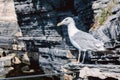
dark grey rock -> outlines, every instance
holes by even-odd
[[[67,57],[66,56],[68,52],[66,51],[69,50],[76,50],[71,44],[69,40],[67,31],[67,27],[63,26],[64,27],[58,27],[56,26],[59,21],[66,17],[71,16],[73,17],[76,23],[77,28],[78,28],[84,31],[88,31],[94,21],[94,14],[95,10],[93,10],[92,5],[94,1],[96,1],[96,3],[103,5],[95,8],[98,9],[95,14],[99,13],[99,7],[105,7],[109,1],[109,0],[66,0],[22,0],[15,0],[15,5],[18,21],[20,27],[24,37],[26,37],[24,39],[26,43],[28,51],[33,52],[31,51],[35,51],[39,52],[39,66],[42,67],[45,72],[45,73],[58,72],[60,71],[60,67],[69,61]],[[112,16],[112,17],[106,22],[107,23],[97,30],[91,33],[96,37],[96,38],[101,40],[104,42],[110,42],[112,38],[113,39],[119,41],[120,32],[118,28],[119,28],[118,25],[117,18]],[[115,11],[118,9],[114,9]]]
[[[66,64],[68,61],[66,55],[67,57],[67,51],[65,50],[61,50],[56,48],[56,49],[43,48],[39,48],[40,53],[41,53],[39,57],[40,66],[42,66],[46,74],[47,70],[46,69],[50,70],[49,71],[49,74],[51,72],[55,72],[53,71],[57,72],[58,71],[59,72],[61,68],[61,65]]]

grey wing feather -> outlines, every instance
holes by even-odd
[[[96,39],[91,35],[88,33],[82,32],[84,33],[79,32],[75,34],[72,38],[81,48],[82,49],[88,49],[93,50],[97,50],[102,46],[104,45],[101,43],[102,42]]]

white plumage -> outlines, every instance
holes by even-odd
[[[69,38],[74,47],[75,47],[79,50],[78,63],[80,59],[79,60],[80,56],[80,51],[92,50],[93,51],[101,51],[105,50],[104,45],[104,43],[103,42],[96,39],[90,34],[77,29],[75,25],[75,23],[73,19],[74,18],[68,17],[66,18],[61,22],[57,24],[57,26],[66,25],[67,25],[68,29],[68,32]],[[85,53],[84,56],[85,58]],[[84,57],[83,60],[84,62]]]

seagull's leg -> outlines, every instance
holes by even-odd
[[[83,58],[82,62],[83,64],[85,59],[86,53],[86,51],[84,51],[83,54]]]
[[[79,49],[78,59],[77,62],[79,63],[80,62],[81,52]]]

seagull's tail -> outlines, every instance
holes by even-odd
[[[105,51],[106,50],[104,46],[102,46],[98,49],[101,51]]]

